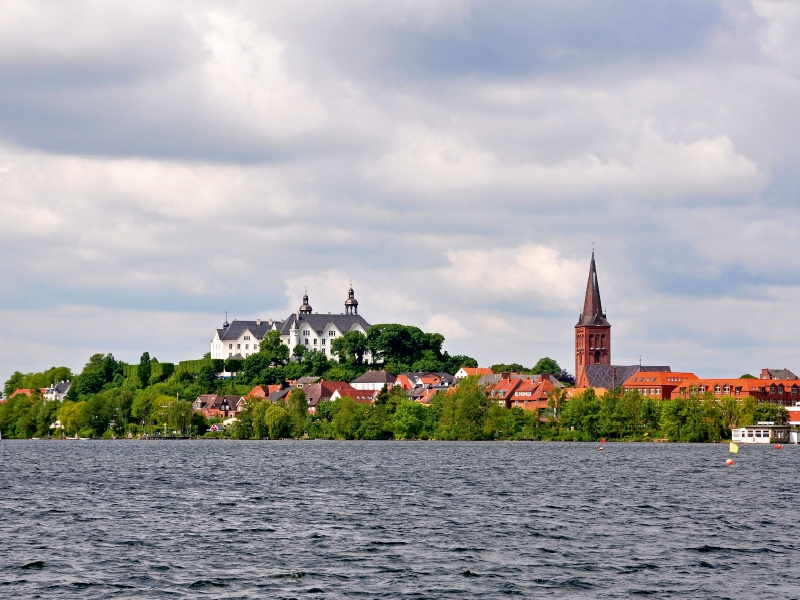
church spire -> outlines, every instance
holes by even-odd
[[[599,290],[594,253],[593,249],[583,309],[577,326],[596,325],[608,325],[603,309]]]
[[[597,278],[595,259],[593,250],[592,255],[583,311],[583,316],[595,316],[598,314],[603,315],[602,306]]]

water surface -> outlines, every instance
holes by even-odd
[[[799,448],[742,447],[734,468],[726,468],[727,445],[610,444],[600,453],[597,444],[553,443],[126,441],[0,441],[0,596],[14,598],[202,597],[219,598],[471,598],[483,597],[656,598],[800,598]]]

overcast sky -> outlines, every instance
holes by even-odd
[[[800,154],[800,1],[688,0],[395,0],[228,2],[7,0],[0,9],[0,378],[63,364],[79,370],[94,351],[135,362],[145,349],[164,362],[201,357],[228,310],[229,319],[284,318],[299,306],[306,286],[314,311],[341,312],[351,278],[363,316],[371,323],[402,322],[445,334],[447,351],[475,356],[482,365],[514,361],[529,366],[546,354],[573,372],[573,337],[595,242],[601,294],[612,328],[614,364],[662,364],[703,376],[733,376],[767,367],[800,369],[800,251],[798,247]]]

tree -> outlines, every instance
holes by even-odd
[[[345,396],[339,400],[340,406],[338,411],[334,417],[332,423],[335,431],[338,437],[346,439],[355,439],[363,420],[365,411],[363,405],[357,404],[351,397]]]
[[[547,406],[552,412],[553,416],[553,420],[557,422],[559,418],[559,412],[562,406],[567,400],[567,390],[564,388],[557,388],[548,393],[548,399]]]
[[[531,370],[535,374],[547,373],[557,377],[561,374],[562,369],[555,360],[548,357],[544,357],[538,361]]]
[[[363,357],[367,349],[367,337],[358,331],[349,331],[331,341],[331,353],[339,357],[341,363],[362,365],[363,361]]]
[[[298,360],[296,361],[302,362],[305,354],[306,354],[306,347],[302,344],[297,344],[292,351],[292,355]]]
[[[394,434],[397,439],[407,439],[416,438],[421,432],[424,422],[426,407],[419,403],[411,400],[405,399],[398,405],[392,420]]]
[[[289,347],[282,343],[279,330],[272,330],[267,333],[259,344],[259,353],[268,359],[271,366],[275,366],[285,364],[289,357]]]
[[[499,374],[505,372],[509,372],[520,373],[526,369],[522,365],[517,363],[505,364],[499,364],[491,365],[491,369],[494,374]]]
[[[439,361],[442,357],[442,345],[445,339],[441,334],[436,333],[428,334],[416,327],[396,324],[381,324],[372,326],[367,335],[367,347],[373,358],[373,362],[395,363],[402,365],[411,365],[422,358],[425,350],[430,350]]]
[[[137,372],[138,377],[141,387],[144,388],[149,385],[151,374],[151,362],[149,352],[144,352],[141,356]]]
[[[292,419],[287,410],[279,406],[269,403],[264,414],[264,421],[267,427],[270,439],[276,439],[289,437],[292,425]]]
[[[289,394],[287,404],[287,410],[293,421],[292,434],[295,437],[301,437],[306,430],[308,418],[308,404],[306,394],[302,389],[294,389]]]
[[[769,403],[758,404],[755,414],[755,422],[764,421],[771,421],[777,424],[785,424],[788,419],[788,411],[781,405]]]
[[[744,374],[740,376],[739,379],[757,379],[756,377],[750,374]]]

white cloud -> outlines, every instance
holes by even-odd
[[[506,300],[532,297],[544,305],[572,300],[580,295],[581,281],[586,275],[585,265],[561,256],[558,250],[537,244],[529,243],[519,247],[451,251],[446,254],[451,264],[441,272],[448,282],[484,299]]]

